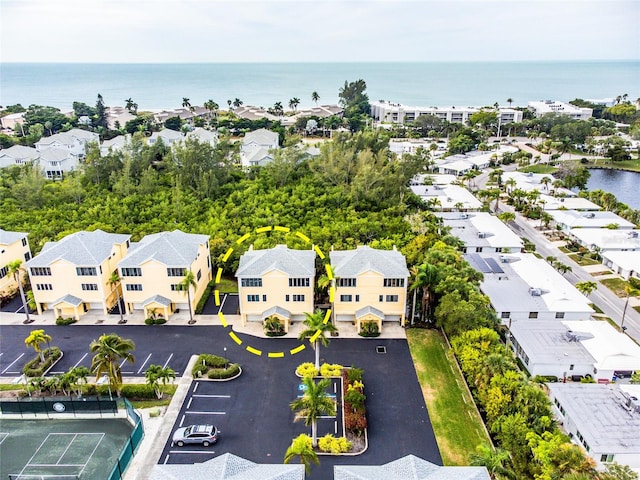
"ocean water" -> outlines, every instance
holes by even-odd
[[[181,106],[183,97],[189,98],[192,105],[201,105],[210,98],[226,109],[228,99],[240,98],[245,104],[268,107],[279,101],[286,107],[293,96],[301,100],[300,107],[312,107],[311,93],[316,90],[320,96],[320,104],[337,103],[339,88],[346,82],[363,78],[367,83],[367,92],[372,100],[382,99],[418,106],[454,106],[506,105],[509,97],[515,105],[525,106],[531,100],[551,99],[558,100],[614,98],[627,93],[633,101],[640,96],[640,61],[595,61],[590,62],[462,62],[440,63],[253,63],[195,64],[28,64],[8,63],[0,64],[0,105],[20,104],[42,104],[69,110],[73,101],[95,104],[97,94],[101,92],[107,105],[124,105],[124,100],[130,97],[143,109],[175,108]]]

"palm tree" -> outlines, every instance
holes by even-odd
[[[215,102],[213,100],[209,99],[204,103],[204,107],[211,113],[213,113],[215,118],[217,118],[217,112],[219,108],[219,105]]]
[[[242,104],[243,106],[243,101],[236,97],[233,102],[234,109],[235,108],[239,108]]]
[[[136,113],[138,105],[133,101],[131,97],[125,100],[125,107],[129,112],[130,113]]]
[[[326,394],[326,390],[332,382],[326,378],[316,383],[312,377],[306,377],[301,381],[305,387],[303,395],[290,403],[291,410],[296,411],[294,422],[304,418],[305,426],[311,426],[312,430],[312,443],[313,447],[317,446],[317,420],[323,415],[334,415],[336,409],[334,400]]]
[[[285,454],[284,461],[285,464],[289,464],[295,457],[299,457],[301,463],[304,465],[306,474],[309,475],[312,462],[319,466],[319,459],[313,448],[312,440],[307,434],[302,434],[293,439]]]
[[[515,220],[517,218],[516,217],[515,213],[506,211],[499,214],[498,217],[502,222],[507,223]]]
[[[327,316],[325,322],[325,316],[321,310],[317,310],[312,314],[305,312],[306,319],[303,322],[306,327],[298,336],[298,340],[310,339],[311,342],[315,351],[315,363],[316,369],[320,369],[320,356],[319,354],[320,344],[326,347],[330,344],[329,340],[325,335],[326,332],[334,332],[338,330],[335,325],[329,321]]]
[[[510,459],[510,453],[499,448],[495,449],[487,445],[480,445],[476,447],[477,454],[471,454],[471,466],[485,466],[490,474],[491,478],[507,478],[512,479],[516,478],[515,472],[509,467]]]
[[[282,105],[282,102],[279,101],[274,103],[273,110],[278,116],[282,116],[284,112],[284,109]]]
[[[52,131],[52,127],[53,125],[51,121],[46,121],[44,125],[44,126],[49,132],[49,136],[53,135]]]
[[[174,370],[170,368],[152,364],[147,369],[145,372],[146,381],[154,390],[158,399],[162,398],[164,392],[164,388],[169,381],[176,378],[176,374]],[[162,383],[162,388],[159,384]]]
[[[554,265],[556,269],[557,270],[564,276],[567,272],[571,272],[572,271],[572,267],[568,265],[558,262]]]
[[[19,290],[21,297],[23,308],[26,315],[26,319],[23,323],[31,323],[33,320],[30,319],[28,307],[21,277],[21,273],[26,272],[26,271],[22,266],[22,260],[15,260],[7,264],[8,272],[18,284]]]
[[[509,98],[506,100],[509,105],[510,108],[512,105],[513,99],[511,98]]]
[[[87,378],[91,372],[84,366],[78,366],[69,370],[69,373],[73,375],[73,380],[74,378],[73,384],[77,389],[78,397],[81,397],[82,393],[81,385],[89,383],[88,382]]]
[[[120,317],[119,324],[123,324],[127,322],[124,320],[120,300],[119,286],[118,285],[121,280],[117,271],[117,270],[112,273],[107,282],[112,288],[112,292],[115,291],[117,299],[118,310]]]
[[[314,103],[315,101],[316,107],[318,102],[318,101],[320,98],[319,94],[315,91],[313,91],[311,95],[311,98]]]
[[[230,110],[232,110],[232,100],[228,99],[227,102],[229,111]]]
[[[49,344],[53,338],[49,335],[42,329],[37,330],[32,330],[29,335],[24,341],[25,345],[33,348],[35,352],[39,354],[40,360],[43,364],[45,361],[44,351],[42,349],[43,344]]]
[[[193,272],[189,270],[185,270],[185,275],[183,279],[179,284],[181,290],[187,293],[189,309],[190,317],[189,324],[194,324],[192,305],[191,298],[191,290],[192,286],[195,289],[197,285]]]
[[[545,186],[545,191],[549,192],[549,184],[552,183],[552,179],[550,177],[544,176],[539,182]]]
[[[516,180],[514,178],[510,177],[504,183],[505,189],[509,194],[514,189],[517,184]]]
[[[186,97],[183,97],[182,103],[182,107],[188,109],[191,107],[190,99]]]
[[[135,349],[135,343],[130,339],[124,339],[114,333],[101,335],[98,340],[92,341],[89,348],[91,353],[94,354],[91,365],[91,371],[97,378],[107,374],[110,386],[114,388],[118,396],[120,396],[122,381],[121,363],[127,362],[134,363],[135,358],[132,353]]]
[[[297,107],[299,104],[300,103],[300,99],[296,97],[292,97],[294,98],[290,99],[289,104],[290,109],[294,111],[295,112]]]
[[[579,282],[575,284],[576,289],[581,293],[587,297],[596,290],[598,286],[596,282],[590,281],[582,281],[584,282]]]
[[[628,284],[623,288],[626,294],[626,298],[621,319],[620,327],[623,331],[625,330],[624,323],[630,296],[635,296],[639,294],[640,290],[636,289],[629,284]]]
[[[426,263],[412,269],[412,273],[414,280],[409,290],[414,290],[421,289],[421,321],[424,322],[431,318],[432,309],[435,302],[435,288],[440,280],[439,269],[434,265]]]

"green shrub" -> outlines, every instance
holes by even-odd
[[[321,377],[337,377],[341,376],[344,366],[337,364],[329,364],[325,363],[321,365],[320,372]]]
[[[151,385],[143,384],[124,384],[121,389],[121,395],[129,399],[157,399],[156,394],[154,389]]]
[[[303,363],[296,368],[296,374],[302,377],[316,377],[319,373],[314,364],[310,362],[305,362],[307,363]]]
[[[45,358],[45,362],[41,364],[40,356],[38,355],[24,366],[23,373],[28,377],[40,377],[44,375],[47,370],[51,367],[54,362],[62,356],[61,350],[57,347],[53,347],[42,350]]]
[[[56,325],[63,326],[70,325],[76,323],[77,321],[76,319],[71,317],[65,318],[64,318],[60,316],[56,319]]]
[[[195,313],[197,314],[201,314],[207,301],[211,294],[211,293],[215,286],[215,278],[208,283],[206,288],[198,302],[196,306]]]
[[[351,367],[353,368],[347,369],[346,368],[347,379],[349,383],[353,383],[357,381],[358,381],[362,382],[363,378],[363,371],[362,369]]]
[[[151,317],[146,319],[145,320],[145,324],[148,325],[159,325],[164,324],[168,321],[163,317],[159,317],[155,318]]]
[[[286,334],[284,325],[277,316],[271,316],[264,320],[263,326],[266,336],[273,337],[282,336]]]
[[[193,368],[192,371],[192,375],[194,378],[198,378],[205,374],[208,371],[209,367],[200,363],[196,363]]]
[[[201,354],[198,359],[198,363],[203,363],[203,359],[205,364],[209,367],[218,368],[222,368],[229,364],[229,360],[223,357],[211,354]]]
[[[240,373],[240,367],[238,363],[228,364],[228,368],[214,368],[209,371],[207,375],[209,379],[225,379],[234,377]]]
[[[360,336],[365,337],[378,337],[380,334],[378,324],[375,322],[363,322],[361,325],[361,330],[359,333]]]
[[[345,437],[341,437],[335,438],[332,434],[328,434],[318,440],[318,446],[322,452],[329,452],[333,454],[337,454],[344,453],[348,452],[352,447],[352,442],[348,441]]]
[[[533,380],[531,381],[538,383],[554,383],[558,382],[558,377],[556,376],[549,376],[537,375],[531,379]]]
[[[354,409],[360,409],[364,404],[366,397],[360,390],[353,388],[349,388],[347,392],[344,395],[344,401],[351,404]]]

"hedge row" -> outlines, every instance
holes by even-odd
[[[42,364],[39,354],[25,365],[22,372],[28,377],[42,377],[46,372],[62,355],[61,350],[57,347],[53,347],[42,350],[46,361]]]

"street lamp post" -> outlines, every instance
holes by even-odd
[[[25,374],[20,375],[22,376],[17,377],[12,380],[12,384],[16,385],[19,384],[25,385],[29,397],[31,398],[31,395],[28,382],[28,379]]]

